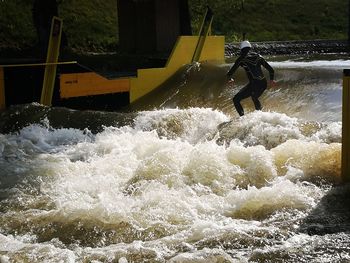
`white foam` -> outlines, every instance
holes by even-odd
[[[342,129],[342,123],[340,122],[333,122],[329,123],[326,123],[321,129],[311,136],[311,140],[318,141],[326,143],[332,143],[336,142],[341,143]]]
[[[0,234],[0,253],[6,253],[0,258],[1,262],[63,262],[72,263],[76,262],[77,258],[71,250],[58,248],[51,244],[42,244],[38,243],[36,244],[26,243],[19,241],[11,235],[7,236]]]
[[[340,59],[338,60],[324,60],[304,61],[294,61],[290,60],[278,62],[269,62],[269,63],[272,67],[279,68],[337,68],[341,69],[350,67],[350,60]]]
[[[282,144],[271,150],[274,154],[275,158],[275,162],[280,172],[284,174],[287,167],[292,166],[303,171],[305,177],[309,179],[315,177],[328,178],[332,180],[338,181],[340,177],[341,160],[340,156],[341,150],[341,144],[337,143],[328,144],[317,142],[310,142],[294,140],[290,140]]]
[[[197,251],[190,253],[181,253],[181,254],[174,257],[169,260],[169,263],[194,263],[219,262],[235,262],[232,257],[221,249],[212,249],[204,248],[203,250]]]
[[[238,139],[246,145],[262,145],[269,149],[274,147],[290,139],[303,139],[304,137],[298,127],[299,123],[297,118],[292,118],[284,114],[273,112],[254,111],[256,112],[245,115],[237,120],[232,121],[229,125],[220,130],[221,137],[232,139]]]
[[[185,110],[177,109],[167,109],[141,112],[135,120],[135,128],[139,130],[152,130],[156,129],[159,134],[168,138],[181,138],[190,142],[196,143],[204,139],[214,131],[215,131],[217,126],[221,123],[230,120],[226,115],[219,111],[206,108],[190,108]]]
[[[261,145],[257,146],[249,147],[243,147],[242,145],[238,145],[233,141],[228,149],[227,157],[230,162],[234,164],[239,166],[244,172],[239,174],[239,178],[238,176],[235,184],[241,187],[245,187],[249,185],[260,187],[266,185],[270,181],[274,179],[277,175],[276,168],[273,161],[273,155]]]
[[[235,139],[224,145],[219,145],[206,134],[214,134],[218,124],[229,119],[225,114],[209,109],[177,109],[140,113],[134,127],[108,128],[95,135],[72,129],[54,129],[31,125],[17,134],[3,135],[0,139],[3,146],[1,159],[11,173],[18,175],[17,166],[23,167],[23,175],[37,178],[34,184],[29,180],[21,181],[21,189],[33,187],[36,191],[23,191],[13,192],[8,201],[23,207],[31,204],[34,209],[5,212],[6,218],[22,223],[30,222],[44,228],[49,221],[62,225],[74,226],[79,221],[82,227],[94,225],[97,230],[113,226],[129,228],[131,234],[136,233],[131,244],[120,243],[99,248],[90,248],[77,245],[63,249],[52,240],[47,244],[37,244],[34,239],[26,243],[18,237],[0,236],[0,248],[6,249],[6,255],[10,260],[20,253],[37,258],[42,256],[49,262],[57,255],[68,262],[84,256],[92,260],[118,260],[124,256],[130,263],[141,255],[162,260],[169,258],[188,260],[203,258],[228,259],[225,253],[212,249],[192,252],[194,241],[224,239],[226,234],[248,236],[255,231],[276,231],[272,226],[265,227],[257,220],[263,220],[275,213],[284,213],[289,210],[309,211],[324,193],[321,188],[300,183],[315,175],[339,177],[339,157],[340,147],[339,143],[325,144],[327,136],[332,139],[339,132],[338,125],[328,127],[326,134],[315,134],[316,138],[306,137],[300,133],[297,119],[279,113],[257,112],[239,119],[241,129],[246,129],[246,137],[257,145],[248,146],[242,141]],[[43,196],[50,205],[42,207]],[[187,251],[179,254],[178,247],[184,247]],[[173,125],[180,127],[179,132],[173,130]],[[12,164],[4,161],[13,156]],[[101,244],[109,241],[107,234]],[[148,231],[149,236],[141,236]],[[193,124],[195,131],[190,130]]]
[[[252,218],[264,218],[268,215],[280,210],[287,208],[298,209],[304,210],[315,205],[312,195],[308,196],[302,187],[286,180],[278,180],[268,186],[258,189],[255,187],[250,187],[246,190],[230,192],[226,199],[226,214],[233,217]]]

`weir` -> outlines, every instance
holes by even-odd
[[[121,74],[116,78],[107,78],[79,63],[58,62],[59,49],[62,30],[62,20],[54,17],[52,21],[52,26],[47,54],[46,63],[31,63],[4,65],[0,65],[0,108],[3,109],[14,104],[37,102],[49,106],[62,106],[79,109],[104,110],[116,110],[134,102],[159,87],[182,67],[195,61],[221,63],[225,62],[224,53],[225,40],[224,36],[211,36],[211,25],[213,17],[212,11],[208,8],[197,36],[191,36],[188,28],[186,16],[183,11],[180,16],[161,1],[140,1],[132,2],[118,1],[118,8],[120,20],[121,48],[127,52],[134,52],[138,54],[145,52],[167,52],[173,46],[172,50],[164,67],[152,67],[138,68],[135,75]],[[154,16],[153,23],[143,24],[141,17],[137,18],[138,23],[134,24],[123,15],[125,10],[129,15],[134,13],[144,17],[148,15]],[[177,28],[175,33],[160,27],[164,17],[170,12],[176,14],[169,23]],[[186,1],[169,1],[176,5],[176,10],[182,10],[188,8],[185,4]],[[141,35],[134,38],[127,32],[128,27]],[[156,10],[155,12],[147,13],[141,7],[151,10]],[[145,44],[145,46],[135,46],[135,42]],[[25,71],[18,69],[18,67],[26,67]],[[177,40],[173,43],[174,35]],[[126,47],[133,47],[132,51]],[[158,37],[154,43],[156,35]],[[38,89],[42,85],[42,90]]]

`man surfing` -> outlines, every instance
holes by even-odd
[[[227,73],[228,83],[234,83],[232,76],[238,68],[240,66],[244,68],[249,79],[249,83],[244,87],[234,96],[233,101],[235,107],[239,115],[242,116],[244,115],[244,111],[240,101],[246,98],[251,97],[254,103],[256,110],[261,110],[262,108],[259,98],[266,89],[267,87],[267,81],[263,73],[261,66],[265,67],[269,71],[270,83],[272,87],[276,85],[276,81],[274,79],[274,70],[265,60],[262,56],[254,52],[251,52],[251,43],[247,40],[240,42],[240,46],[241,54],[237,59],[234,64]]]

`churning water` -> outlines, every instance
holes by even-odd
[[[299,59],[271,62],[275,69],[278,88],[266,91],[262,97],[263,111],[254,111],[250,99],[243,103],[247,114],[239,119],[230,100],[246,81],[242,71],[237,72],[236,86],[225,87],[221,81],[229,65],[216,67],[196,64],[187,66],[166,84],[167,88],[132,106],[128,113],[82,112],[65,109],[49,109],[36,104],[17,106],[2,114],[2,133],[0,139],[0,262],[350,262],[349,222],[339,220],[347,215],[347,210],[341,210],[337,218],[326,209],[343,201],[336,198],[349,189],[333,190],[340,178],[342,69],[350,66],[350,61],[339,58],[324,58],[319,60]],[[332,196],[330,201],[325,197]]]

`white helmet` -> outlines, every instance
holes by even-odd
[[[242,49],[247,47],[251,48],[252,46],[250,42],[246,40],[244,42],[243,40],[240,44],[240,48],[242,51]]]

